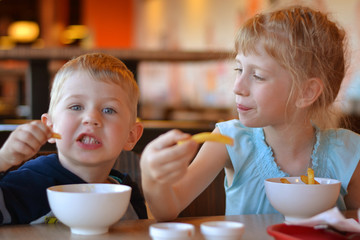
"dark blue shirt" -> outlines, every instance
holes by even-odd
[[[47,197],[46,188],[56,185],[71,184],[86,183],[85,181],[62,166],[58,158],[58,154],[51,154],[46,156],[41,156],[25,163],[18,169],[7,173],[0,181],[0,224],[22,224],[29,223],[41,217],[50,212],[50,208]],[[136,183],[132,181],[129,175],[121,173],[113,169],[109,174],[114,177],[122,184],[132,187],[131,200],[129,201],[140,219],[147,218],[146,209],[143,197]]]

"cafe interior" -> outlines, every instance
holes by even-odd
[[[49,90],[54,74],[67,60],[88,52],[104,52],[115,56],[122,60],[134,74],[140,88],[141,96],[138,108],[138,117],[145,127],[144,134],[134,149],[135,154],[140,154],[148,142],[166,131],[176,128],[192,134],[212,130],[216,122],[237,118],[232,90],[235,77],[233,57],[234,46],[233,42],[236,30],[246,19],[260,11],[291,3],[304,4],[323,10],[331,12],[339,23],[343,25],[348,33],[350,46],[349,69],[338,100],[338,105],[349,118],[351,128],[356,131],[360,130],[359,118],[360,112],[360,70],[359,66],[360,54],[359,48],[360,38],[360,2],[356,0],[250,0],[89,0],[0,0],[0,140],[2,145],[14,126],[33,119],[38,119],[48,109]],[[223,185],[224,173],[220,173],[216,180],[180,216],[224,215],[224,200]],[[130,162],[122,166],[128,171],[138,176],[138,163]],[[41,150],[40,154],[55,151],[54,146],[46,144]]]

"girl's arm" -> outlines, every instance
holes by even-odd
[[[345,202],[347,209],[356,209],[360,208],[360,160],[353,174],[348,186],[347,191],[348,189],[348,193],[345,197]]]
[[[176,218],[180,212],[184,209],[212,182],[225,165],[227,158],[227,153],[225,145],[220,143],[208,142],[204,143],[198,154],[189,167],[189,164],[197,150],[198,144],[193,141],[188,141],[180,145],[176,145],[176,141],[190,137],[176,130],[172,130],[156,139],[147,146],[143,152],[141,160],[142,184],[145,198],[154,217],[158,220],[164,221]],[[216,128],[213,132],[219,132]]]

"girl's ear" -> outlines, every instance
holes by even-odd
[[[53,129],[53,124],[50,117],[48,113],[44,113],[43,115],[42,113],[41,119],[42,123],[47,126],[51,129]],[[56,142],[54,138],[49,138],[51,139],[48,139],[49,144],[50,143],[54,143]]]
[[[133,148],[136,144],[142,135],[143,133],[143,129],[144,129],[142,124],[141,123],[137,121],[134,125],[132,129],[129,134],[129,136],[126,143],[125,144],[123,150],[128,151],[132,150]]]
[[[306,81],[296,102],[296,107],[301,108],[307,107],[313,104],[319,97],[323,91],[323,83],[320,78],[311,78]]]

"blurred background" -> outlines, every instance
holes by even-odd
[[[119,0],[0,0],[0,120],[13,119],[30,119],[39,118],[39,113],[34,114],[33,105],[41,105],[40,111],[48,110],[42,104],[48,98],[44,98],[37,104],[33,95],[48,95],[48,89],[55,73],[66,60],[86,51],[100,51],[105,50],[120,57],[124,56],[116,50],[128,50],[126,57],[132,61],[125,64],[136,65],[133,69],[141,91],[141,100],[139,106],[139,117],[145,120],[204,121],[215,122],[236,117],[232,87],[235,76],[232,54],[236,30],[247,18],[263,10],[287,4],[304,4],[330,13],[348,32],[350,49],[348,74],[337,102],[346,114],[356,115],[360,113],[360,96],[359,51],[360,29],[358,25],[360,14],[360,0],[314,0],[302,1],[278,0]],[[212,53],[222,53],[208,59],[199,57]],[[172,52],[180,54],[187,54],[185,58],[173,56]],[[152,54],[151,57],[141,57],[143,53]],[[42,78],[34,83],[34,78]]]

